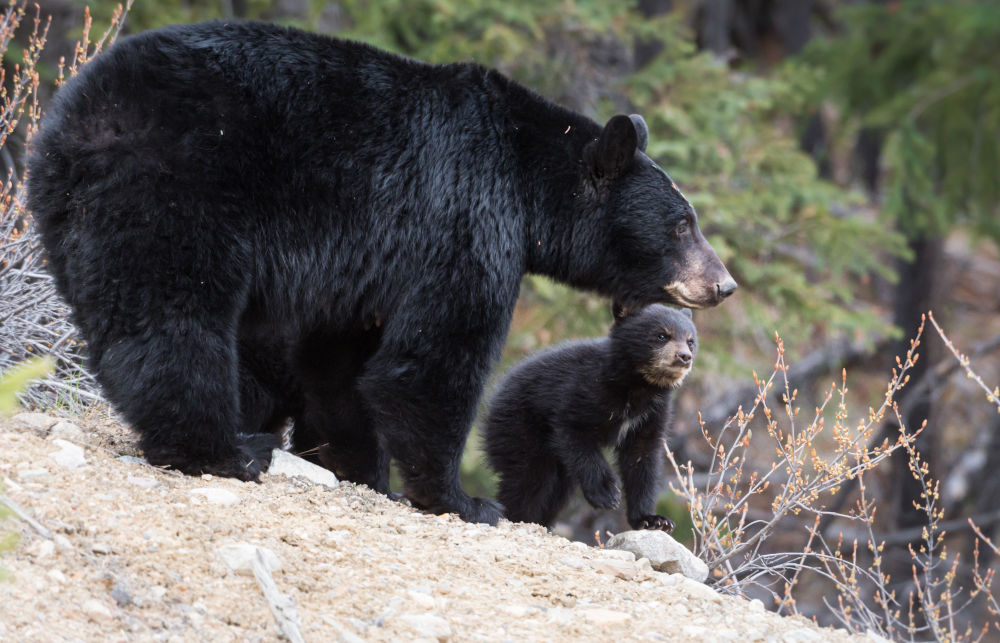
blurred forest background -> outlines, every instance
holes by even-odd
[[[642,113],[650,127],[649,153],[671,176],[697,208],[703,231],[740,285],[738,293],[719,308],[695,312],[702,345],[692,376],[679,393],[671,446],[680,462],[692,461],[696,472],[709,469],[713,454],[702,437],[698,411],[710,435],[754,401],[753,372],[767,377],[775,362],[775,333],[782,338],[796,405],[810,414],[846,367],[852,410],[879,406],[894,367],[929,309],[990,388],[1000,381],[1000,2],[994,0],[910,1],[810,0],[353,0],[136,0],[122,33],[216,17],[258,18],[358,40],[431,62],[470,60],[494,67],[558,102],[603,122],[615,113]],[[931,476],[940,482],[940,521],[961,561],[956,573],[967,574],[975,540],[968,517],[997,542],[1000,530],[1000,415],[934,333],[926,333],[908,384],[896,398],[906,427],[928,424],[915,443]],[[525,280],[504,359],[497,372],[542,346],[571,337],[604,335],[610,322],[609,302],[529,275]],[[923,492],[905,457],[895,457],[866,480],[869,496],[879,499],[875,534],[885,542],[890,584],[902,594],[913,580],[910,551],[928,517],[913,506]],[[60,55],[72,59],[87,5],[99,31],[107,25],[116,3],[44,0],[40,11],[53,19],[40,63],[42,109],[55,79]],[[624,526],[619,514],[593,511],[577,498],[558,529],[583,541]],[[463,472],[468,492],[489,495],[493,487],[472,435]],[[847,514],[858,490],[847,483],[825,500],[826,511]],[[660,508],[678,521],[677,537],[685,538],[684,505],[667,492]],[[790,522],[772,536],[773,547],[796,546],[804,528]],[[30,53],[26,39],[14,38],[3,64],[8,68]],[[21,147],[15,136],[3,150],[3,164],[20,171]],[[0,368],[29,355],[5,339]],[[895,439],[899,427],[886,419],[871,442]],[[821,526],[827,539],[836,540],[839,522],[829,513]],[[822,614],[822,600],[798,606],[806,614]],[[996,562],[986,550],[979,554],[985,569]]]

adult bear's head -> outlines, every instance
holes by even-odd
[[[737,289],[737,284],[700,231],[695,210],[665,172],[644,153],[649,131],[642,117],[618,115],[609,121],[597,139],[589,143],[584,150],[584,169],[589,175],[586,179],[594,188],[598,214],[603,220],[601,227],[605,232],[602,274],[599,279],[610,294],[628,306],[637,307],[659,302],[694,308],[705,308],[719,304]]]

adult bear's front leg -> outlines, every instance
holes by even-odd
[[[475,346],[442,343],[431,337],[417,337],[416,345],[402,346],[396,341],[386,341],[366,366],[358,385],[372,415],[376,432],[396,462],[405,484],[405,495],[418,507],[436,513],[456,512],[463,520],[495,525],[502,516],[501,506],[487,499],[470,497],[461,488],[459,481],[460,462],[469,430],[490,364],[488,348],[477,351]]]

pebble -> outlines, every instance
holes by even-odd
[[[137,464],[144,465],[148,464],[147,460],[143,458],[134,456],[124,455],[116,458],[119,461],[127,463]]]
[[[18,476],[22,481],[34,478],[46,477],[50,475],[50,470],[43,468],[39,468],[35,469],[30,469],[18,472]]]
[[[103,555],[108,555],[112,553],[112,548],[107,544],[98,542],[91,545],[91,551],[96,554]]]
[[[55,544],[50,540],[39,540],[35,541],[30,545],[25,550],[28,555],[40,560],[48,557],[52,555],[55,549]]]
[[[123,607],[132,604],[133,600],[127,584],[121,580],[117,580],[114,584],[111,590],[110,594],[119,606]]]
[[[126,480],[128,483],[141,488],[147,489],[151,489],[159,485],[158,481],[150,477],[134,476],[128,476]]]
[[[584,569],[584,561],[580,559],[572,558],[562,558],[559,562],[564,565],[568,566],[574,569]]]
[[[95,599],[88,599],[81,606],[83,610],[92,620],[97,621],[109,619],[112,617],[111,610],[101,602]]]
[[[603,608],[590,608],[581,611],[583,618],[589,622],[596,625],[616,625],[625,623],[631,619],[631,615],[627,613]]]
[[[452,632],[451,627],[448,621],[441,617],[433,614],[403,614],[397,618],[412,630],[419,635],[442,641],[446,640],[452,636]]]
[[[69,440],[81,440],[85,437],[82,429],[74,423],[62,420],[55,423],[49,430],[50,436],[65,438]]]
[[[280,560],[270,549],[247,543],[234,543],[218,547],[218,552],[224,563],[237,574],[253,576],[253,562],[256,558],[257,552],[260,551],[266,568],[272,572],[281,571],[282,565]]]
[[[71,442],[61,439],[55,439],[52,443],[60,447],[60,451],[49,453],[50,457],[59,465],[69,469],[76,469],[86,464],[86,460],[83,448]]]
[[[624,580],[633,580],[637,575],[639,570],[635,562],[631,562],[623,560],[605,559],[590,560],[590,565],[599,573],[607,574],[615,576]]]
[[[48,430],[60,421],[56,418],[44,414],[27,412],[29,413],[20,413],[12,417],[12,420],[32,429],[45,432],[50,431]]]
[[[191,494],[204,497],[209,503],[226,506],[230,506],[240,502],[240,497],[234,493],[224,489],[209,487],[203,487],[190,490]]]

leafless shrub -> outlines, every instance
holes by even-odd
[[[772,374],[766,381],[754,376],[757,394],[749,411],[740,408],[715,436],[700,421],[702,434],[713,453],[708,473],[696,474],[690,462],[681,464],[667,451],[675,475],[670,487],[686,502],[693,522],[694,550],[713,570],[712,584],[721,592],[747,596],[764,592],[772,598],[778,612],[797,613],[797,597],[803,577],[817,578],[826,589],[823,600],[830,613],[845,627],[859,633],[870,631],[895,640],[981,640],[991,628],[1000,628],[996,598],[990,593],[993,572],[979,568],[977,546],[972,589],[957,586],[958,556],[948,555],[938,489],[915,447],[915,438],[924,428],[908,429],[895,401],[918,357],[923,322],[904,359],[898,358],[879,408],[870,408],[860,420],[851,420],[847,399],[846,372],[842,372],[841,385],[832,385],[808,423],[802,422],[794,404],[797,394],[788,379],[782,341],[777,337],[777,357]],[[919,541],[910,550],[913,578],[906,595],[899,597],[881,563],[886,538],[877,536],[874,528],[877,505],[865,484],[865,477],[897,452],[905,454],[911,474],[919,481],[922,493],[916,508],[927,516],[927,525],[901,542]],[[846,512],[827,511],[824,501],[849,483],[857,488],[855,506]],[[978,600],[984,601],[992,618],[976,629],[957,616]],[[888,417],[901,427],[895,440],[872,445],[872,438]],[[842,527],[831,540],[818,527],[822,518],[836,518]],[[777,383],[783,409],[773,410],[769,399]],[[939,333],[966,368],[968,362],[954,349],[931,317]],[[788,550],[788,537],[797,533],[801,545]],[[994,403],[997,395],[977,379]],[[780,535],[785,548],[773,545]]]
[[[55,292],[53,281],[44,266],[45,260],[25,206],[24,176],[18,176],[10,154],[4,154],[8,166],[6,179],[0,187],[0,371],[35,355],[50,355],[56,359],[56,371],[21,395],[26,406],[46,408],[61,405],[77,410],[101,399],[95,382],[82,368],[81,346],[66,305]],[[36,4],[23,61],[15,67],[9,82],[1,67],[0,74],[0,151],[14,132],[23,132],[25,147],[29,146],[42,114],[39,98],[38,60],[46,43],[50,19],[43,19]],[[94,43],[90,42],[91,17],[85,9],[83,35],[68,66],[61,59],[56,84],[64,82],[67,70],[71,76],[117,37],[131,0],[124,10],[119,6],[107,31]],[[27,0],[8,6],[0,19],[0,61],[27,14]]]

